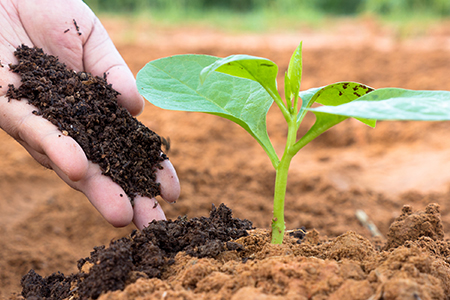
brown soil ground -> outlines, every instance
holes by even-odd
[[[286,202],[286,221],[288,229],[305,227],[309,233],[301,247],[289,238],[283,247],[266,244],[268,232],[256,230],[250,238],[242,238],[241,243],[247,246],[247,253],[226,252],[216,260],[193,258],[180,254],[173,268],[160,279],[139,280],[124,291],[104,295],[102,299],[402,299],[449,299],[450,287],[449,247],[446,239],[450,230],[450,143],[448,122],[379,122],[375,130],[349,119],[323,135],[302,150],[292,163]],[[304,41],[304,72],[303,89],[346,80],[358,81],[376,88],[390,86],[415,89],[450,89],[450,34],[444,25],[425,36],[404,40],[370,22],[344,23],[331,32],[300,32],[264,34],[230,34],[198,28],[170,29],[154,29],[150,24],[135,24],[114,20],[103,20],[119,50],[135,73],[148,61],[173,54],[198,53],[221,56],[243,53],[266,57],[277,62],[283,75],[292,52],[300,40]],[[52,173],[39,165],[14,141],[4,133],[0,133],[0,299],[20,292],[20,278],[31,269],[44,276],[58,271],[68,274],[77,271],[76,260],[88,256],[93,247],[130,233],[135,227],[116,229],[106,223],[83,195],[69,188]],[[274,172],[262,149],[238,126],[217,117],[203,114],[163,111],[149,104],[138,119],[157,133],[171,139],[170,159],[177,169],[182,188],[181,196],[175,206],[160,202],[170,220],[182,214],[191,217],[208,215],[212,204],[224,203],[233,210],[234,217],[250,219],[260,230],[270,226]],[[281,115],[273,108],[268,115],[269,132],[277,151],[282,152],[286,129]],[[363,210],[383,235],[374,239],[370,230],[355,217],[358,210]],[[241,258],[251,256],[244,264]],[[428,205],[436,202],[440,208]],[[390,233],[388,229],[397,217]]]

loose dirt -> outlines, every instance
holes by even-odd
[[[446,139],[450,124],[445,122],[379,122],[375,130],[350,120],[331,130],[303,149],[293,162],[286,201],[286,220],[288,229],[305,227],[307,234],[300,244],[297,238],[287,236],[284,246],[270,246],[266,229],[270,226],[274,173],[264,153],[242,128],[218,117],[191,113],[163,111],[149,104],[138,120],[171,141],[170,159],[177,169],[182,188],[180,199],[175,205],[161,204],[170,220],[186,214],[189,218],[209,215],[212,203],[224,203],[233,210],[234,217],[251,220],[256,228],[250,235],[233,241],[244,246],[245,250],[229,250],[212,257],[199,258],[182,252],[176,255],[172,265],[157,278],[133,278],[123,290],[101,295],[102,299],[275,299],[449,299],[449,247],[446,234],[450,229],[449,185],[450,181],[450,142]],[[200,53],[222,56],[244,53],[266,57],[280,65],[280,75],[286,70],[291,53],[300,40],[304,40],[304,72],[303,89],[345,80],[359,81],[375,88],[393,86],[415,89],[449,89],[450,59],[445,44],[435,41],[448,41],[448,33],[427,36],[414,42],[397,40],[394,36],[361,23],[357,29],[344,31],[345,35],[355,33],[355,43],[347,39],[340,44],[336,35],[332,46],[328,47],[327,35],[300,32],[275,35],[235,35],[195,28],[173,29],[153,29],[147,24],[135,24],[136,37],[148,36],[140,42],[124,39],[132,25],[105,20],[104,23],[125,59],[135,73],[148,61],[173,54]],[[89,255],[93,248],[128,236],[134,228],[116,229],[105,223],[84,196],[66,186],[51,172],[37,165],[21,147],[4,133],[0,133],[0,239],[0,295],[6,298],[21,291],[20,280],[31,268],[44,277],[58,271],[67,275],[78,272],[77,261]],[[270,109],[268,119],[269,131],[277,151],[282,152],[285,129],[282,116],[274,109]],[[358,210],[363,210],[383,235],[373,238],[371,231],[355,217]],[[369,41],[388,41],[380,46]],[[365,35],[359,38],[357,31]]]
[[[44,299],[62,299],[70,297],[74,299],[96,299],[103,293],[111,291],[122,290],[128,285],[140,278],[160,278],[175,262],[174,258],[178,253],[182,252],[189,256],[198,258],[209,257],[214,258],[227,250],[244,250],[242,245],[231,241],[248,235],[247,230],[252,230],[252,223],[246,220],[232,219],[231,210],[222,204],[219,208],[213,207],[209,217],[193,218],[188,220],[183,216],[174,221],[154,221],[141,231],[133,231],[128,238],[122,238],[111,242],[108,248],[96,247],[89,257],[78,261],[79,273],[65,277],[60,274],[54,274],[44,279],[32,270],[22,279],[23,290],[22,295],[27,298],[36,297]]]
[[[19,61],[17,65],[11,65],[10,70],[21,75],[21,85],[17,88],[10,84],[6,95],[9,100],[14,99],[18,100],[27,99],[28,103],[36,107],[35,114],[40,115],[59,128],[62,135],[71,136],[81,147],[89,160],[99,165],[104,175],[108,176],[115,182],[120,185],[133,203],[134,197],[138,194],[152,198],[160,194],[159,184],[155,182],[156,178],[155,174],[160,162],[168,158],[161,152],[161,140],[159,136],[134,118],[127,110],[119,106],[117,102],[117,93],[106,80],[107,74],[102,78],[83,72],[75,72],[69,69],[54,56],[45,54],[41,49],[23,45],[16,48],[15,55]]]

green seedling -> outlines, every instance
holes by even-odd
[[[393,88],[374,89],[366,85],[354,82],[341,82],[300,92],[300,86],[302,75],[302,43],[292,55],[285,77],[285,101],[279,94],[276,81],[278,68],[275,63],[265,58],[246,55],[234,55],[224,58],[202,55],[180,55],[159,59],[148,63],[137,75],[137,84],[140,93],[153,104],[164,109],[207,113],[220,116],[237,123],[253,136],[267,154],[276,172],[272,226],[272,243],[282,243],[285,229],[284,211],[288,172],[291,161],[298,151],[325,131],[350,117],[354,118],[371,127],[375,127],[376,120],[418,120],[435,121],[450,120],[450,91],[418,91]],[[274,101],[288,124],[286,144],[281,158],[277,155],[267,133],[266,115]],[[307,112],[315,113],[316,121],[305,135],[299,138],[298,130]]]

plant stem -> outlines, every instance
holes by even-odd
[[[276,244],[281,244],[283,240],[285,230],[284,211],[284,206],[286,191],[289,167],[293,157],[297,152],[292,150],[296,140],[296,130],[295,113],[294,116],[288,119],[288,135],[285,150],[280,162],[276,169],[276,174],[274,196],[272,228],[272,238],[271,243]]]
[[[275,92],[274,92],[270,89],[263,86],[265,89],[267,91],[279,108],[287,122],[289,122],[290,117],[291,119],[291,114],[289,110],[286,106],[287,104],[284,103],[279,93]]]
[[[286,191],[288,172],[292,156],[284,154],[282,158],[278,167],[276,171],[276,175],[274,197],[273,213],[272,228],[272,238],[271,242],[274,244],[281,244],[283,240],[285,230],[284,211],[284,204]]]

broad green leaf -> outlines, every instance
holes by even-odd
[[[312,105],[315,101],[316,98],[314,96],[324,87],[321,87],[317,88],[312,88],[304,91],[300,91],[298,96],[302,99],[302,103],[301,107],[297,116],[297,124],[299,125],[302,121],[305,115],[308,110],[307,109],[312,106]]]
[[[374,90],[374,89],[362,84],[354,82],[340,82],[326,86],[318,92],[315,96],[315,102],[325,105],[335,106],[350,102]]]
[[[233,55],[228,57],[220,59],[206,67],[202,71],[200,77],[202,81],[203,81],[216,71],[230,75],[255,81],[262,85],[269,93],[278,94],[276,81],[278,70],[277,64],[265,58],[258,57],[247,55]]]
[[[314,112],[320,112],[342,116],[373,119],[380,120],[409,120],[432,121],[439,121],[450,120],[450,92],[446,91],[419,91],[394,88],[378,89],[352,102],[337,106],[324,106],[308,109]]]
[[[300,87],[302,75],[302,43],[301,43],[294,52],[290,60],[288,68],[287,75],[285,78],[285,85],[287,85],[284,90],[288,92],[285,96],[289,99],[293,98],[294,96],[298,96],[298,94]]]
[[[137,86],[141,95],[153,104],[164,109],[208,113],[224,117],[240,125],[252,135],[262,146],[269,155],[273,163],[277,156],[268,136],[266,126],[266,114],[273,102],[272,99],[259,83],[246,79],[215,72],[210,74],[202,84],[199,77],[201,70],[221,59],[217,57],[201,55],[179,55],[153,61],[147,64],[137,75]]]
[[[367,86],[354,82],[340,82],[320,88],[315,88],[305,91],[300,92],[299,95],[302,99],[302,105],[297,118],[297,123],[301,122],[307,111],[312,111],[316,116],[316,121],[306,134],[297,142],[296,147],[297,151],[311,141],[327,130],[348,118],[348,116],[335,115],[323,113],[310,107],[316,102],[320,104],[329,105],[325,107],[333,107],[347,103],[351,103],[360,97],[374,90]],[[360,121],[372,127],[375,127],[376,120],[372,120],[361,118],[356,118]]]
[[[354,82],[340,82],[319,88],[315,88],[300,92],[299,95],[302,100],[302,106],[298,115],[298,122],[302,122],[301,121],[308,110],[314,111],[310,108],[314,102],[321,104],[331,106],[335,106],[354,101],[360,97],[374,90],[366,85]],[[360,121],[371,127],[375,127],[376,121],[362,118],[356,118]]]

